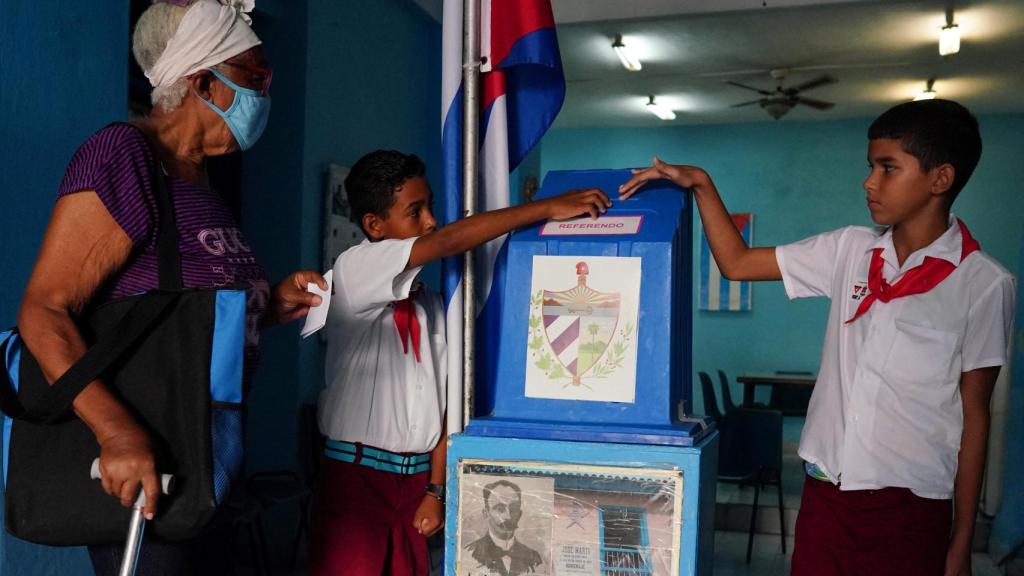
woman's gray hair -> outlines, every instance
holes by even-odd
[[[149,72],[162,54],[178,28],[186,12],[195,0],[189,0],[181,5],[161,2],[153,4],[145,10],[136,24],[132,40],[132,48],[135,59],[144,72]],[[159,107],[165,112],[171,112],[179,106],[188,92],[189,85],[187,79],[181,78],[168,86],[154,87],[151,94],[151,101],[154,107]]]

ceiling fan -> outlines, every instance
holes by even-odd
[[[764,96],[759,99],[732,105],[732,107],[740,107],[754,104],[758,104],[776,120],[780,118],[796,105],[801,104],[820,110],[825,110],[833,107],[835,103],[803,97],[799,94],[803,91],[838,82],[838,80],[828,75],[823,75],[792,87],[782,88],[783,81],[790,71],[786,68],[778,68],[770,70],[770,74],[776,81],[776,88],[773,92],[732,81],[725,82],[734,86],[758,92]]]

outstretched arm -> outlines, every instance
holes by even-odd
[[[594,218],[611,206],[611,202],[602,191],[595,189],[569,191],[556,197],[474,215],[457,221],[433,232],[420,237],[414,243],[406,269],[416,268],[432,261],[464,252],[517,228],[545,219],[562,220],[589,213]]]
[[[633,171],[633,177],[620,187],[620,199],[626,199],[636,193],[648,180],[667,179],[680,186],[691,190],[698,208],[711,251],[722,275],[731,280],[780,280],[782,276],[776,259],[774,247],[752,248],[748,247],[739,233],[726,209],[710,176],[700,167],[667,164],[655,156],[652,167]]]

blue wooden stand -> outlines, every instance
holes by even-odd
[[[710,575],[713,552],[713,530],[718,434],[713,431],[693,446],[687,447],[503,438],[463,435],[451,435],[447,460],[447,487],[448,499],[446,523],[445,575],[459,576],[458,564],[459,554],[457,547],[459,522],[460,462],[467,459],[555,464],[582,464],[590,466],[609,466],[682,471],[683,487],[681,527],[678,545],[678,576]],[[637,571],[638,576],[647,572]]]

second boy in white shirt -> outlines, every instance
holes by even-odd
[[[310,567],[313,575],[380,576],[384,574],[423,576],[430,572],[425,539],[443,526],[446,437],[444,424],[446,370],[443,308],[439,296],[416,279],[423,264],[463,252],[518,227],[548,218],[567,219],[587,212],[594,218],[611,204],[601,191],[571,191],[561,196],[472,216],[438,230],[430,208],[431,192],[424,176],[425,167],[418,157],[395,151],[376,151],[356,161],[345,183],[354,216],[369,240],[339,255],[333,270],[335,293],[328,311],[326,381],[319,408],[320,431],[327,437],[325,457],[315,501]]]

